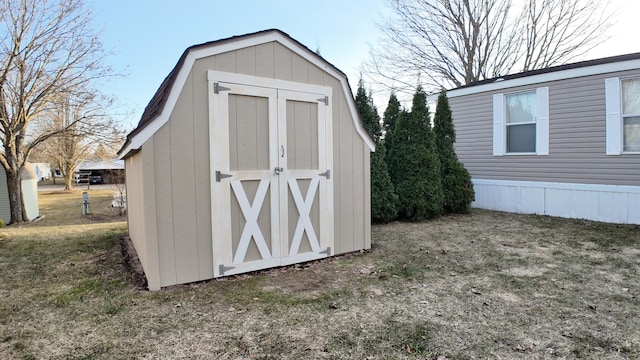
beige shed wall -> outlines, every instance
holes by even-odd
[[[153,172],[152,163],[149,159],[153,153],[152,144],[146,143],[143,150],[125,160],[125,167],[128,173],[126,177],[127,199],[127,210],[129,233],[130,237],[147,277],[149,289],[154,290],[160,289],[160,285],[157,242],[155,239],[157,235],[155,201],[153,197],[154,181],[152,176]]]
[[[143,155],[139,152],[125,159],[125,168],[128,174],[125,178],[127,193],[127,207],[128,229],[129,236],[136,250],[142,266],[146,269],[146,252],[144,251],[145,237],[144,228],[145,218],[143,210],[144,206],[144,200],[142,186],[141,187],[143,172],[141,159]]]
[[[370,248],[370,190],[368,184],[369,149],[356,131],[348,106],[347,99],[339,81],[324,71],[280,44],[271,42],[197,60],[192,68],[168,122],[161,127],[148,142],[154,146],[143,145],[143,154],[151,148],[150,159],[153,163],[149,173],[141,174],[138,170],[135,175],[153,179],[154,189],[152,194],[146,189],[144,201],[150,201],[147,195],[154,197],[155,215],[147,212],[146,216],[154,216],[154,220],[144,219],[147,223],[155,223],[160,267],[158,271],[161,286],[213,278],[213,265],[211,235],[210,178],[207,71],[215,70],[333,87],[333,163],[335,234],[335,254]],[[146,236],[146,242],[153,242],[154,238],[147,228],[146,233],[132,225],[135,236]]]

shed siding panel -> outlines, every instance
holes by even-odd
[[[279,79],[286,80],[292,80],[292,57],[293,53],[288,49],[282,45],[278,43],[274,43],[274,54],[275,70],[274,77]]]
[[[324,76],[325,74],[323,70],[312,64],[309,64],[309,72],[308,79],[310,84],[324,85]],[[335,92],[336,91],[334,88],[334,94],[340,94]]]
[[[461,160],[475,179],[515,180],[623,185],[640,185],[640,156],[631,154],[625,154],[618,156],[605,156],[605,97],[604,82],[606,77],[640,75],[640,71],[627,71],[613,74],[604,74],[537,84],[529,86],[450,98],[457,135],[456,150]],[[544,86],[549,86],[549,156],[521,155],[507,155],[500,157],[492,157],[492,96],[496,93],[506,93],[533,89]]]
[[[195,187],[194,191],[196,195],[196,226],[198,250],[199,279],[208,279],[213,277],[213,262],[211,226],[210,186],[209,131],[208,83],[206,76],[207,71],[213,68],[214,59],[207,59],[207,62],[196,62],[192,71],[193,82],[193,134],[195,150]]]
[[[355,216],[356,210],[355,208],[356,204],[354,184],[354,168],[355,164],[354,159],[355,153],[353,139],[353,125],[346,121],[340,121],[339,124],[334,124],[334,167],[336,170],[335,183],[337,187],[334,198],[335,210],[336,218],[340,219],[340,227],[336,229],[336,253],[352,252],[355,248],[356,226]],[[340,119],[347,105],[343,96],[339,96],[338,98],[334,97],[333,111],[335,119]]]
[[[177,283],[174,236],[174,225],[172,195],[171,189],[173,180],[171,167],[173,159],[171,159],[171,144],[170,123],[167,123],[159,129],[153,137],[154,145],[154,164],[156,184],[155,194],[156,204],[156,211],[158,238],[158,249],[160,266],[160,277],[162,286],[172,285]]]
[[[256,47],[252,46],[244,49],[236,50],[236,71],[240,73],[251,75],[256,75]]]
[[[215,56],[215,70],[229,72],[236,72],[236,51],[224,53]]]
[[[274,43],[267,43],[256,46],[256,76],[270,78],[274,78],[275,64],[274,47]]]
[[[291,58],[291,77],[293,81],[303,83],[309,83],[309,67],[310,65],[307,60],[296,54],[292,53]]]
[[[144,232],[146,219],[144,215],[144,203],[143,190],[141,185],[143,180],[142,157],[142,153],[138,153],[126,159],[125,165],[128,176],[126,176],[127,200],[128,210],[127,208],[128,228],[129,236],[135,248],[141,263],[146,273],[147,267],[145,244],[147,240]]]
[[[364,163],[360,161],[364,158],[364,149],[358,141],[359,136],[355,131],[351,131],[351,142],[353,145],[353,165],[351,173],[353,184],[353,222],[354,232],[353,243],[351,251],[365,248],[365,214],[366,212],[364,208],[365,202],[364,200],[365,196],[365,176]]]
[[[370,181],[366,181],[371,179],[371,172],[370,166],[365,165],[370,163],[370,159],[371,153],[367,145],[368,144],[362,143],[363,149],[363,153],[364,157],[363,164],[365,164],[363,167],[365,172],[364,175],[364,208],[365,214],[364,223],[365,227],[364,232],[364,249],[370,249],[371,247],[371,185]]]
[[[161,286],[158,252],[157,231],[155,188],[154,167],[155,167],[154,156],[153,141],[148,141],[143,147],[141,154],[141,163],[135,165],[139,169],[138,186],[137,192],[142,195],[141,203],[145,205],[139,209],[142,221],[139,226],[143,226],[142,230],[142,234],[144,241],[146,261],[145,271],[148,282],[148,286],[150,290],[159,290]]]
[[[188,79],[177,102],[170,120],[171,144],[171,156],[172,200],[174,211],[173,218],[174,242],[177,282],[182,283],[199,280],[198,251],[195,205],[196,201],[195,186],[195,151],[193,137],[193,74],[191,74]]]
[[[7,182],[6,173],[4,169],[0,167],[0,218],[4,221],[5,225],[9,223],[11,217],[10,214],[10,210],[8,190],[8,186]]]

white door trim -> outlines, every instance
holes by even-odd
[[[325,177],[319,175],[326,171],[332,172],[332,102],[325,103],[324,99],[331,99],[332,88],[328,87],[243,75],[209,71],[209,122],[212,229],[212,240],[214,277],[224,276],[321,258],[330,255],[334,248],[333,213],[333,179],[330,175]],[[229,119],[229,93],[269,98],[269,170],[250,170],[234,172],[230,170],[228,151],[220,151],[229,148],[229,123],[220,119]],[[287,170],[286,100],[318,103],[318,158],[319,170]],[[236,196],[246,222],[234,255],[232,250],[230,213],[232,191]],[[262,233],[257,220],[269,189],[271,208],[271,249]],[[290,189],[300,216],[292,240],[288,239],[288,196]],[[252,201],[247,198],[241,180],[260,180],[258,189]],[[261,260],[244,262],[248,246],[253,238],[262,258]],[[316,193],[320,212],[319,230],[314,228],[310,215]],[[306,231],[312,251],[298,254],[301,240]],[[298,184],[298,179],[312,180],[304,197]],[[216,170],[233,177],[216,182]],[[273,169],[282,168],[282,172]]]
[[[211,207],[212,213],[212,242],[214,277],[230,275],[272,266],[275,261],[279,262],[280,255],[279,242],[280,233],[278,225],[271,223],[271,252],[267,251],[269,247],[262,235],[262,240],[254,238],[263,260],[238,263],[240,258],[244,259],[251,235],[246,238],[245,230],[253,235],[262,234],[257,228],[258,224],[246,218],[245,227],[241,236],[245,241],[239,243],[234,257],[231,236],[231,206],[232,188],[244,214],[257,204],[255,200],[265,196],[258,191],[252,204],[248,206],[248,200],[242,205],[242,196],[246,197],[241,180],[259,180],[264,192],[270,190],[271,211],[277,213],[278,189],[271,180],[276,177],[272,170],[277,164],[277,150],[269,147],[269,170],[231,171],[229,159],[229,94],[263,97],[268,99],[269,137],[277,136],[277,91],[273,89],[228,83],[218,83],[218,86],[226,90],[215,93],[214,83],[210,82],[209,89],[210,117],[209,115],[210,160]],[[217,180],[216,170],[231,177]],[[264,202],[263,197],[256,210],[256,218]]]
[[[234,256],[233,263],[235,265],[243,263],[245,258],[246,254],[251,238],[253,238],[262,258],[265,259],[273,258],[258,223],[258,218],[264,202],[271,181],[267,179],[261,179],[253,201],[250,203],[247,197],[242,184],[239,180],[231,180],[231,185],[239,204],[245,220],[245,224]]]
[[[320,179],[314,177],[311,181],[304,199],[303,198],[296,178],[289,178],[288,180],[289,188],[293,197],[296,206],[298,210],[299,216],[293,236],[291,240],[291,245],[288,253],[290,257],[298,254],[300,244],[304,233],[306,232],[309,242],[313,252],[320,251],[320,246],[317,235],[310,218],[310,214],[314,199],[319,185]]]

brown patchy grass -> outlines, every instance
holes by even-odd
[[[473,210],[469,216],[453,216],[419,224],[397,223],[373,227],[373,251],[226,279],[169,288],[155,293],[137,290],[123,264],[117,235],[126,229],[122,223],[103,223],[104,228],[52,237],[23,235],[0,228],[0,358],[35,359],[102,359],[125,358],[232,359],[303,358],[340,359],[594,358],[627,359],[640,358],[640,275],[640,227]],[[39,226],[49,232],[54,226]]]

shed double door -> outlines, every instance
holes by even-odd
[[[322,258],[330,255],[333,245],[331,163],[328,155],[331,111],[325,94],[286,90],[264,87],[216,82],[213,97],[213,145],[212,182],[213,228],[214,276],[219,277]]]

